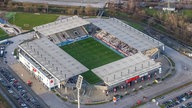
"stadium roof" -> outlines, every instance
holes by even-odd
[[[109,0],[12,0],[15,2],[23,2],[38,3],[43,3],[55,5],[59,5],[70,6],[84,6],[84,7],[89,5],[96,8],[103,8],[107,2]]]
[[[144,74],[154,69],[161,67],[161,64],[159,62],[155,62],[155,61],[150,59],[149,57],[145,56],[141,53],[137,53],[137,54],[119,60],[102,66],[91,70],[104,81],[108,86],[112,86],[114,85],[122,82],[133,77]]]
[[[63,81],[69,78],[82,73],[86,71],[88,71],[88,69],[79,62],[64,51],[49,40],[45,37],[42,38],[38,39],[36,39],[31,41],[25,42],[19,45],[19,47],[25,51],[27,53],[33,58],[43,67],[54,77],[55,77],[61,81]]]
[[[46,36],[61,32],[71,29],[85,25],[89,24],[89,22],[77,16],[72,16],[74,17],[70,17],[65,19],[60,20],[50,23],[39,26],[32,28],[36,31],[37,31]]]
[[[115,18],[103,19],[97,18],[93,18],[95,19],[88,19],[88,21],[89,21],[98,27],[109,33],[113,35],[122,41],[126,43],[132,47],[140,51],[144,51],[161,46],[163,45],[162,43],[151,37],[126,24],[119,20]]]

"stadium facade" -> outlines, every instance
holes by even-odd
[[[161,73],[161,63],[153,61],[153,59],[157,58],[161,50],[164,50],[164,45],[160,42],[139,31],[115,18],[103,19],[98,18],[94,19],[88,19],[86,20],[76,16],[75,16],[60,20],[47,24],[35,27],[34,26],[35,33],[34,38],[30,40],[24,42],[19,45],[19,61],[38,79],[43,82],[46,87],[51,90],[52,88],[59,87],[66,84],[69,78],[76,76],[89,70],[89,69],[75,59],[60,48],[58,47],[65,45],[81,40],[91,37],[114,49],[118,52],[122,54],[124,58],[108,64],[99,67],[91,70],[103,80],[108,89],[112,88],[120,84],[125,83],[129,83],[138,79],[142,79],[154,74]],[[96,31],[93,32],[93,27],[97,27]],[[88,34],[92,32],[91,36]]]

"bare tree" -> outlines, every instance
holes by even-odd
[[[136,8],[136,0],[128,0],[127,4],[127,8],[128,12],[133,13]]]
[[[96,10],[92,7],[89,5],[88,4],[85,8],[85,11],[86,15],[96,15]]]

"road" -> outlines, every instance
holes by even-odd
[[[29,39],[33,37],[34,32],[29,32],[31,33],[22,34],[9,39],[10,40],[14,42],[14,43],[7,46],[6,49],[7,52],[6,57],[4,61],[6,60],[8,63],[6,64],[10,65],[16,63],[17,61],[14,57],[12,53],[13,51],[14,53],[14,49],[16,49],[20,43],[24,41],[25,40]]]

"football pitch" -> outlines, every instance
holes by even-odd
[[[82,75],[86,81],[90,83],[90,84],[94,84],[101,81],[101,79],[92,72],[91,69],[101,66],[105,64],[110,63],[112,62],[120,59],[123,58],[123,57],[119,55],[107,47],[93,39],[94,38],[90,38],[83,40],[67,45],[61,47],[61,48],[77,60],[85,66],[90,69],[90,70],[82,74]]]
[[[18,13],[20,12],[16,13],[14,16],[13,15],[11,19],[9,19],[9,22],[12,24],[14,24],[20,27],[25,30],[31,30],[33,27],[48,23],[55,21],[59,16],[60,15],[54,14],[42,14],[26,13]]]

